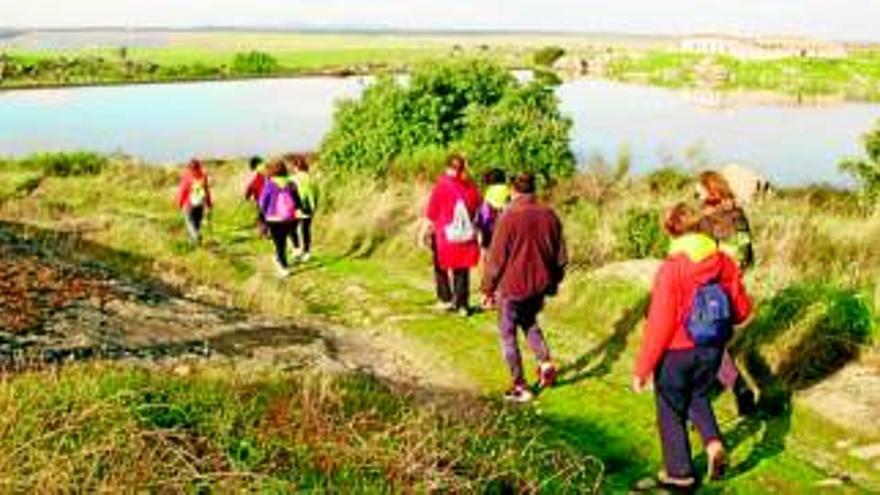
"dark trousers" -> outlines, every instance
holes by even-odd
[[[204,216],[205,210],[203,206],[194,206],[189,208],[184,212],[188,233],[193,242],[198,243],[200,240],[201,227]]]
[[[657,408],[657,417],[666,472],[669,476],[680,478],[694,477],[691,449],[688,435],[687,424],[688,418],[692,421],[706,444],[714,440],[721,440],[721,436],[709,396],[716,379],[722,356],[722,350],[710,347],[699,347],[686,350],[670,350],[666,352],[655,374],[655,393]]]
[[[523,300],[503,299],[500,304],[499,325],[503,354],[508,366],[514,385],[526,385],[518,342],[518,329],[522,329],[526,336],[526,342],[539,362],[545,362],[550,360],[550,354],[540,327],[537,322],[537,316],[543,308],[544,300],[543,296],[537,296]]]
[[[276,259],[279,265],[285,268],[289,267],[287,256],[287,239],[292,238],[295,224],[292,220],[289,222],[267,222],[268,228],[275,247]]]
[[[432,241],[432,246],[435,284],[437,297],[440,301],[453,304],[456,309],[469,308],[470,280],[470,269],[458,269],[450,270],[440,267],[436,243]],[[450,282],[450,271],[452,280]]]
[[[312,241],[312,236],[311,232],[312,224],[312,218],[310,217],[296,219],[292,234],[293,244],[295,248],[300,248],[300,235],[301,233],[303,252],[306,253],[310,253]]]

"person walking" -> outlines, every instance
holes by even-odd
[[[257,213],[257,221],[258,231],[261,237],[267,237],[268,233],[268,229],[265,219],[259,206],[259,201],[266,182],[266,167],[263,158],[259,156],[253,156],[249,161],[250,176],[247,184],[245,188],[245,200],[253,202],[256,207]]]
[[[507,176],[503,170],[495,168],[483,175],[484,200],[479,209],[476,220],[476,225],[479,231],[481,248],[485,256],[491,244],[492,236],[498,218],[511,200],[511,190],[507,182]]]
[[[201,231],[203,222],[213,206],[208,176],[200,160],[194,158],[186,166],[180,180],[176,203],[183,213],[188,233],[191,240],[195,245],[201,244]]]
[[[659,431],[665,469],[658,477],[662,484],[680,489],[692,489],[696,484],[687,427],[688,420],[692,421],[702,438],[708,458],[709,477],[716,480],[722,476],[725,465],[725,448],[709,396],[720,366],[724,347],[732,334],[734,326],[744,321],[751,315],[752,305],[744,286],[736,262],[718,248],[714,239],[699,232],[699,213],[682,202],[669,210],[664,219],[664,228],[672,239],[669,255],[662,265],[654,281],[650,309],[634,370],[633,389],[637,392],[644,392],[653,376]]]
[[[293,169],[293,177],[301,202],[292,236],[296,259],[307,262],[311,259],[312,231],[313,220],[317,207],[317,191],[310,174],[310,167],[307,157],[303,154],[292,154],[287,157],[289,166]]]
[[[433,189],[426,209],[421,238],[429,237],[433,254],[436,291],[441,307],[468,316],[473,312],[470,303],[470,270],[479,263],[480,251],[477,232],[474,222],[481,199],[479,191],[467,174],[467,163],[464,157],[454,153],[448,158],[446,171],[438,180]],[[452,282],[450,286],[450,271]]]
[[[526,402],[534,398],[525,378],[517,337],[520,327],[525,333],[527,342],[539,363],[538,380],[541,389],[555,385],[557,371],[537,319],[547,297],[556,294],[563,277],[568,260],[561,221],[551,208],[540,203],[535,197],[536,187],[534,176],[524,173],[517,176],[513,185],[513,200],[498,221],[487,256],[482,284],[484,306],[499,305],[499,326],[503,355],[507,363],[513,383],[505,394],[505,399],[516,402]]]
[[[266,220],[269,232],[275,247],[275,259],[279,275],[283,278],[289,276],[290,272],[287,254],[287,239],[292,237],[296,219],[296,213],[301,207],[301,202],[294,182],[289,175],[287,168],[282,160],[273,160],[268,169],[268,178],[261,194],[260,201],[260,208]]]
[[[698,176],[696,197],[701,203],[700,231],[715,239],[720,249],[732,257],[737,263],[742,273],[754,266],[754,254],[750,224],[744,211],[737,203],[736,197],[724,176],[714,171],[705,171]],[[745,417],[754,414],[757,409],[755,395],[742,375],[729,351],[725,351],[719,373],[719,383],[734,394],[739,415]]]

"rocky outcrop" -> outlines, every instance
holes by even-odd
[[[731,187],[739,202],[747,204],[757,199],[764,197],[772,192],[772,186],[767,178],[758,172],[738,164],[729,164],[721,168],[720,172],[726,179]]]

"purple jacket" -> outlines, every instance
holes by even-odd
[[[267,221],[272,222],[295,220],[295,215],[289,218],[278,218],[278,208],[279,198],[283,190],[289,190],[293,200],[294,212],[301,208],[301,200],[297,191],[296,184],[290,178],[284,177],[274,177],[266,182],[259,199],[259,205],[260,209]]]

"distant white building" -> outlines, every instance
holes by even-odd
[[[773,37],[747,38],[728,35],[714,34],[703,34],[685,38],[680,41],[680,48],[684,51],[709,55],[725,55],[740,59],[757,60],[764,60],[795,57],[804,58],[845,58],[848,53],[844,44],[796,37]]]

